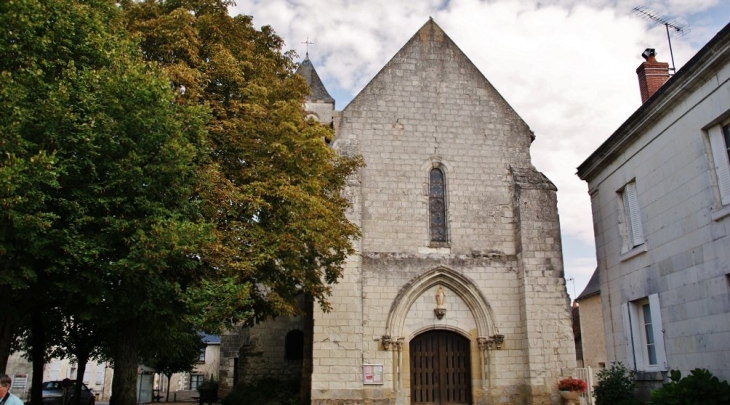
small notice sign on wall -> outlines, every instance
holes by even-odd
[[[363,383],[367,385],[368,384],[383,384],[383,364],[364,364],[363,367]]]

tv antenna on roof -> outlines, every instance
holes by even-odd
[[[672,71],[676,72],[670,34],[670,28],[676,33],[682,36],[690,32],[689,24],[680,24],[674,21],[674,19],[659,14],[652,10],[642,6],[638,6],[632,9],[632,12],[636,13],[649,20],[665,26],[669,45],[670,55],[672,63]]]
[[[565,280],[567,281],[565,282],[572,281],[573,285],[574,294],[573,295],[573,300],[575,301],[576,296],[575,283],[575,279],[572,277],[569,278]]]

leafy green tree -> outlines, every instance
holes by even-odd
[[[59,307],[34,312],[30,318],[31,324],[22,326],[23,333],[16,342],[19,350],[25,353],[25,357],[33,363],[34,373],[43,373],[43,366],[52,359],[68,359],[77,364],[77,370],[75,392],[70,405],[78,405],[81,392],[81,385],[88,361],[93,358],[99,358],[103,355],[102,346],[102,338],[98,330],[88,321],[80,317],[68,316]]]
[[[66,315],[76,315],[82,305],[92,309],[88,319],[107,337],[105,344],[115,364],[114,404],[134,404],[139,334],[158,326],[159,320],[187,312],[185,291],[210,274],[200,266],[199,254],[212,239],[210,226],[201,218],[199,203],[194,197],[200,183],[199,167],[204,158],[206,107],[177,103],[168,77],[153,64],[144,62],[135,42],[130,41],[120,21],[120,10],[112,0],[15,0],[0,3],[0,140],[0,265],[5,271],[2,280],[2,340],[16,332],[19,319],[30,310],[22,305],[37,299],[41,308],[61,307]],[[34,349],[44,346],[43,333],[34,333]],[[41,392],[35,391],[32,397],[39,402]],[[34,390],[40,390],[39,381],[33,381]],[[10,347],[5,339],[0,348]]]
[[[94,358],[100,358],[102,355],[102,340],[101,331],[94,327],[93,323],[86,319],[80,316],[71,316],[61,314],[55,319],[59,325],[58,343],[52,346],[52,358],[61,358],[68,357],[75,361],[77,365],[76,383],[74,387],[74,392],[70,405],[79,405],[81,397],[81,389],[88,361]]]
[[[255,30],[250,16],[229,16],[227,7],[231,2],[220,0],[149,0],[138,2],[122,1],[128,29],[139,36],[144,58],[163,67],[181,94],[175,101],[183,105],[208,105],[213,115],[207,126],[209,159],[203,170],[207,186],[198,190],[205,214],[216,226],[217,243],[209,246],[202,256],[205,265],[218,271],[220,283],[210,283],[204,288],[228,290],[233,286],[246,286],[232,294],[225,294],[227,300],[207,313],[216,315],[197,320],[211,328],[241,321],[251,321],[269,316],[297,312],[296,295],[302,291],[319,301],[323,309],[329,309],[327,298],[332,284],[341,276],[345,258],[353,252],[351,241],[360,235],[358,229],[344,216],[349,203],[341,194],[346,178],[361,166],[361,159],[337,156],[324,141],[332,137],[332,129],[306,119],[302,106],[309,89],[303,79],[295,74],[294,53],[282,52],[283,42],[268,25]]]
[[[200,353],[206,346],[201,337],[194,329],[181,325],[181,329],[174,333],[170,333],[170,328],[166,328],[164,334],[150,334],[145,336],[145,340],[150,340],[148,347],[152,349],[143,355],[143,362],[157,371],[167,376],[166,401],[169,401],[169,396],[171,377],[173,374],[183,372],[190,372],[198,361],[200,357]]]
[[[50,308],[59,308],[66,317],[87,321],[103,338],[102,346],[115,365],[112,405],[135,404],[135,383],[142,339],[168,326],[167,320],[181,318],[211,332],[227,324],[297,311],[294,297],[302,291],[319,300],[325,310],[331,283],[337,282],[358,229],[345,218],[348,201],[339,194],[347,177],[359,167],[361,160],[338,156],[323,141],[331,137],[331,129],[306,120],[301,106],[308,88],[294,72],[293,54],[282,52],[283,41],[268,27],[253,29],[250,16],[229,17],[226,2],[215,0],[144,2],[101,0],[16,0],[0,2],[0,162],[0,265],[6,271],[0,282],[0,368],[23,321],[31,314],[32,349],[39,364],[48,343],[41,315]],[[34,401],[40,401],[40,381],[34,381]],[[128,36],[125,27],[141,40],[141,49]]]

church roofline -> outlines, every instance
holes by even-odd
[[[425,41],[428,36],[431,29],[439,36],[441,36],[447,41],[449,46],[454,48],[468,63],[478,74],[479,76],[502,101],[530,132],[531,138],[534,142],[535,136],[524,120],[491,83],[481,71],[476,66],[466,54],[430,16],[428,21],[418,29],[415,33],[373,77],[342,111],[346,111],[350,106],[355,104],[359,97],[366,92],[371,85],[387,70],[388,70],[401,53],[407,48],[417,41]]]

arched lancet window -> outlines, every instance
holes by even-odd
[[[445,196],[445,191],[444,176],[442,170],[437,168],[433,168],[430,173],[429,198],[430,224],[430,234],[432,242],[447,242],[446,223]]]
[[[286,360],[303,360],[304,348],[304,333],[300,330],[293,330],[286,334],[285,341],[285,356]]]

